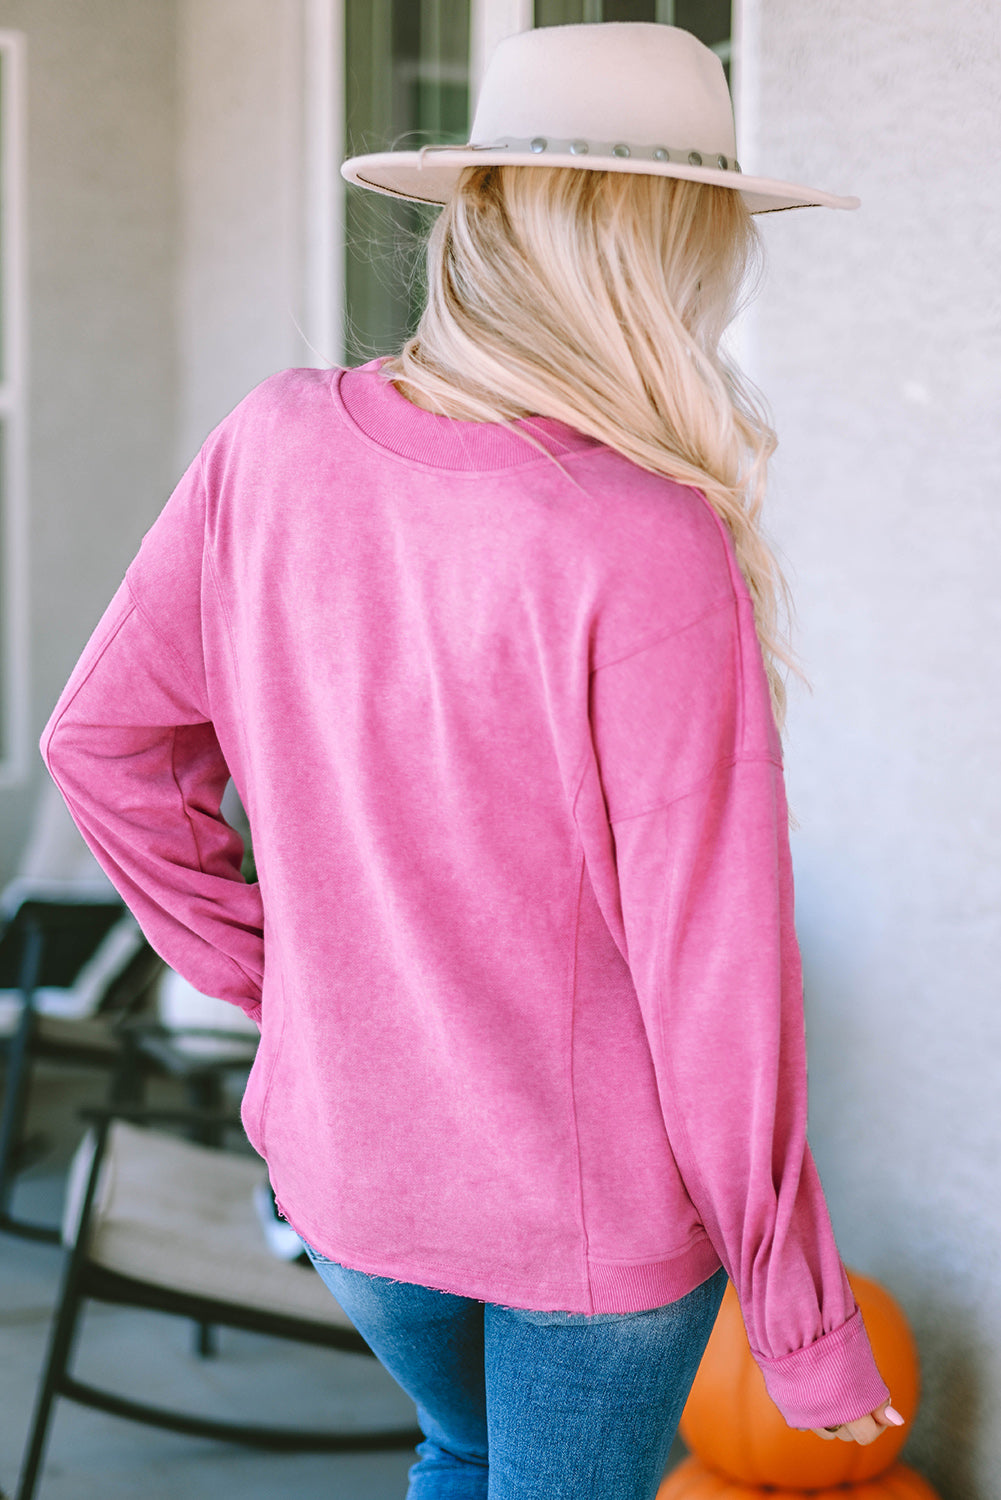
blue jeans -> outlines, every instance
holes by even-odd
[[[654,1500],[676,1429],[722,1299],[727,1277],[722,1269],[687,1295],[664,1307],[639,1313],[590,1315],[513,1309],[362,1273],[328,1260],[306,1246],[317,1271],[383,1365],[415,1402],[424,1440],[418,1447],[419,1460],[410,1471],[409,1500]]]

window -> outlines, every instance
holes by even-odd
[[[470,0],[348,0],[346,7],[346,140],[348,153],[412,147],[432,142],[464,142],[468,137],[470,109],[469,90]],[[437,210],[380,197],[360,188],[349,187],[346,205],[346,358],[349,364],[397,349],[414,327],[422,299],[420,288],[413,284],[416,239]]]
[[[18,33],[0,31],[0,785],[14,785],[27,774],[28,699],[27,638],[27,527],[24,448],[24,303],[23,280],[24,211],[24,37]]]
[[[730,58],[731,16],[731,0],[534,0],[534,25],[541,26],[587,22],[629,21],[652,22],[678,26],[691,32],[716,51],[728,70]]]
[[[419,0],[346,0],[346,147],[349,154],[467,140],[471,121],[470,44],[483,35],[495,36],[533,24],[539,26],[610,21],[645,21],[677,25],[692,32],[717,52],[729,73],[731,0]],[[346,197],[346,361],[353,364],[398,349],[413,330],[423,301],[418,250],[420,235],[437,210],[384,197],[350,185]]]

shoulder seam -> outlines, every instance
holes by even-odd
[[[722,601],[706,609],[700,614],[683,625],[650,637],[618,656],[594,665],[591,670],[592,675],[609,667],[617,665],[657,645],[683,634],[709,618],[728,609],[733,609],[737,602],[736,594],[731,585],[730,594]]]
[[[771,756],[737,754],[716,762],[706,774],[677,794],[669,798],[633,813],[610,819],[610,825],[614,826],[646,816],[653,812],[663,810],[687,798],[709,782],[720,771],[734,768],[739,765],[750,764],[766,764],[772,766],[781,773],[783,769],[781,763]]]
[[[47,732],[42,735],[42,755],[46,758],[46,750],[54,739],[59,728],[73,704],[110,647],[127,623],[133,613],[138,612],[132,589],[128,587],[128,593],[132,604],[101,644],[86,675],[63,706],[58,718],[47,727]],[[50,775],[56,780],[55,775],[49,767]]]
[[[135,610],[160,643],[170,654],[181,670],[190,688],[194,690],[196,704],[201,698],[201,691],[188,665],[172,643],[163,633],[150,616],[141,602],[134,587],[133,583],[127,571],[125,582]]]

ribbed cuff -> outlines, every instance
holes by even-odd
[[[778,1358],[771,1358],[752,1351],[764,1377],[768,1393],[790,1427],[805,1429],[839,1425],[869,1414],[882,1403],[890,1400],[890,1394],[876,1366],[860,1309],[836,1330],[823,1336],[807,1347]]]

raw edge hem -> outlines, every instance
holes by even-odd
[[[651,1310],[682,1298],[714,1274],[722,1263],[708,1240],[699,1240],[671,1259],[631,1263],[590,1261],[587,1267],[591,1290],[577,1282],[525,1282],[495,1279],[487,1272],[456,1273],[440,1264],[416,1261],[404,1264],[385,1260],[341,1247],[296,1222],[279,1204],[279,1212],[309,1245],[330,1261],[377,1278],[416,1285],[481,1302],[533,1311],[564,1311],[572,1313],[629,1313]]]

